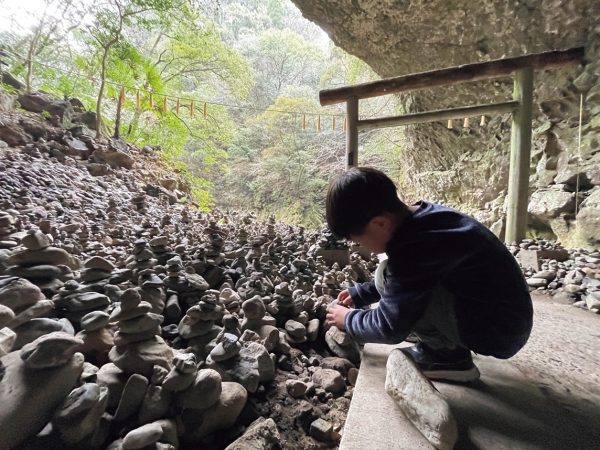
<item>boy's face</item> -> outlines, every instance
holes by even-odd
[[[386,252],[386,246],[392,235],[393,229],[393,220],[387,215],[375,216],[360,234],[350,235],[350,239],[373,253],[379,254]]]

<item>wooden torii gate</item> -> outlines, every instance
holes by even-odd
[[[412,74],[350,86],[320,91],[319,98],[322,106],[345,102],[347,111],[346,142],[347,168],[356,166],[358,161],[358,132],[363,130],[438,121],[499,113],[512,112],[511,149],[508,188],[508,202],[505,237],[505,242],[509,243],[519,241],[525,237],[529,191],[529,173],[532,123],[533,83],[533,70],[548,69],[581,62],[584,55],[584,47],[579,47],[566,50],[539,53]],[[396,93],[447,85],[509,76],[514,74],[513,100],[504,102],[485,104],[363,120],[359,120],[359,99],[363,99]]]

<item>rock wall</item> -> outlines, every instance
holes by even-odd
[[[529,53],[580,46],[586,46],[585,64],[535,74],[534,123],[531,169],[530,231],[534,234],[557,238],[568,246],[597,246],[600,242],[600,213],[593,198],[598,195],[600,159],[600,25],[600,3],[590,0],[532,0],[509,2],[422,0],[293,0],[305,16],[325,29],[336,44],[367,62],[383,77],[387,77]],[[484,127],[474,118],[467,129],[456,120],[451,130],[443,123],[404,127],[405,143],[402,156],[404,177],[401,181],[408,197],[423,197],[457,206],[472,213],[488,225],[495,223],[500,231],[506,191],[510,148],[510,115],[487,117]],[[512,82],[509,78],[413,92],[400,96],[401,111],[412,112],[504,100],[511,98]],[[583,98],[581,149],[578,144],[580,94]]]

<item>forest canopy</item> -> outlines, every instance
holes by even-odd
[[[0,23],[0,40],[9,71],[24,82],[28,91],[42,90],[64,98],[79,98],[88,110],[97,112],[97,136],[115,136],[140,146],[158,146],[165,161],[192,183],[194,197],[203,208],[242,208],[308,227],[319,227],[323,224],[325,191],[329,180],[344,168],[344,107],[321,107],[318,102],[319,89],[377,79],[376,74],[364,63],[335,46],[321,29],[305,19],[290,0],[38,0],[27,2],[26,9],[10,0],[0,0],[0,5],[7,13]],[[361,135],[361,164],[377,165],[401,182],[398,166],[401,132],[374,131]],[[394,113],[398,107],[392,98],[361,102],[361,117]]]

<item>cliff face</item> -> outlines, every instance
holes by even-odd
[[[337,45],[366,61],[383,77],[387,77],[523,54],[581,46],[586,46],[586,60],[583,65],[535,74],[534,130],[532,147],[530,220],[533,233],[550,235],[569,245],[597,246],[600,242],[600,212],[597,205],[600,188],[600,24],[600,3],[592,0],[535,0],[504,2],[453,0],[293,0],[307,18],[324,28]],[[404,179],[411,195],[446,202],[470,211],[489,225],[502,218],[507,181],[510,146],[510,115],[488,117],[484,126],[474,119],[467,130],[457,120],[451,130],[443,123],[405,127],[397,132],[404,133],[403,163]],[[470,83],[404,94],[400,98],[403,111],[412,112],[504,100],[511,98],[512,82],[509,78],[484,82]],[[578,137],[580,95],[584,98],[581,146]],[[579,192],[576,211],[575,191]]]

